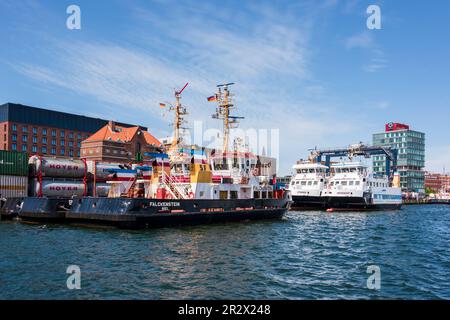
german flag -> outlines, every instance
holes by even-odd
[[[216,95],[212,95],[214,96],[207,97],[207,101],[210,102],[218,101],[217,100],[217,96]]]

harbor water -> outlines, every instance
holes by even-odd
[[[402,299],[450,299],[450,205],[411,205],[397,211],[362,213],[290,212],[281,220],[246,222],[133,231],[110,228],[43,224],[27,224],[11,221],[0,221],[0,299]],[[68,290],[66,282],[69,276],[66,272],[70,265],[79,266],[81,273],[81,290]],[[367,281],[374,267],[379,269],[379,289],[368,289]]]

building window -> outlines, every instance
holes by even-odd
[[[56,146],[56,139],[52,139],[52,140],[51,144],[55,146]]]
[[[56,155],[56,148],[51,148],[51,154]]]
[[[32,142],[36,144],[37,142],[37,136],[33,136],[32,141]]]
[[[66,131],[62,130],[60,132],[60,137],[63,138],[65,137],[65,132]]]
[[[62,148],[60,150],[60,155],[65,155],[65,150],[66,149]]]
[[[77,157],[80,157],[80,151],[77,151]]]
[[[81,139],[82,136],[81,133],[78,133],[77,136],[78,139]]]
[[[37,152],[37,147],[38,146],[34,145],[32,147],[32,152],[35,153]]]
[[[12,136],[12,141],[17,141],[17,136],[18,135],[14,134]]]
[[[48,138],[44,137],[42,139],[42,144],[47,144],[47,139]]]
[[[81,148],[81,142],[78,141],[77,144],[78,148]]]
[[[60,140],[60,146],[65,146],[65,140]]]
[[[70,149],[69,152],[69,156],[72,157],[73,157],[74,153],[72,149]]]
[[[54,129],[53,128],[51,133],[53,137],[56,137],[56,130]]]
[[[12,128],[13,131],[17,131],[17,126],[18,125],[14,124],[13,123]]]
[[[44,128],[42,130],[42,135],[45,135],[43,136],[47,135],[47,130],[48,129]]]
[[[27,142],[27,135],[23,135],[22,138],[22,142]]]
[[[73,141],[69,141],[69,147],[73,147]]]
[[[25,152],[27,151],[27,145],[22,145],[22,151]]]
[[[13,151],[17,151],[17,144],[15,143],[12,144],[12,149]]]
[[[69,134],[69,138],[72,139],[73,139],[74,135],[73,132],[70,132]]]
[[[37,129],[38,128],[34,127],[32,129],[33,134],[37,134]]]
[[[28,129],[27,126],[22,126],[22,132],[26,133],[27,131],[28,133]]]
[[[45,146],[44,145],[41,149],[42,154],[46,154],[47,152],[47,147]]]

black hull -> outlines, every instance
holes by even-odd
[[[326,202],[327,210],[332,211],[366,211],[387,210],[398,210],[401,208],[401,204],[376,204],[365,201],[367,200],[363,197],[326,197]]]
[[[103,225],[110,225],[125,228],[147,228],[222,222],[249,220],[281,218],[289,208],[290,203],[289,199],[254,199],[222,200],[163,200],[136,198],[131,199],[123,198],[95,198],[88,197],[76,199],[62,199],[28,198],[24,200],[23,207],[18,216],[25,221],[52,222],[81,223],[89,223]]]
[[[1,220],[11,220],[18,217],[19,212],[21,209],[22,203],[24,199],[25,198],[9,198],[5,200],[7,201],[2,201],[2,203],[0,207],[0,214]]]
[[[326,207],[326,201],[324,197],[316,196],[292,196],[292,200],[293,202],[290,209],[293,210],[318,210],[325,209]]]

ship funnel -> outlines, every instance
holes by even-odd
[[[396,188],[400,188],[400,176],[398,172],[395,172],[393,176],[392,187]]]

